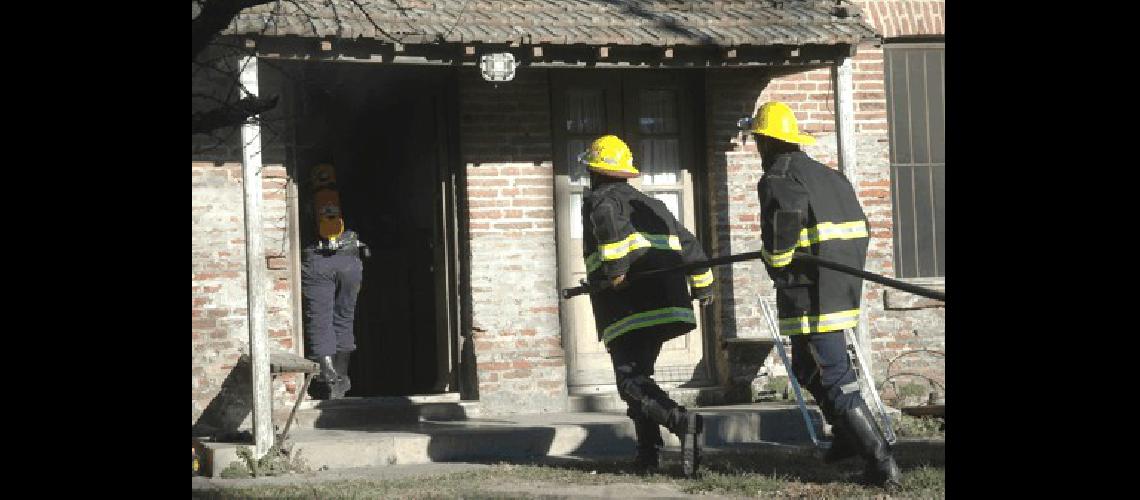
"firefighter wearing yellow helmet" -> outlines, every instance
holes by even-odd
[[[639,176],[639,172],[633,165],[633,155],[627,144],[615,135],[605,135],[595,140],[586,151],[580,155],[580,159],[587,167],[589,171],[605,176],[620,178],[631,178]]]
[[[795,252],[803,252],[860,269],[864,268],[868,243],[867,220],[852,185],[843,174],[809,157],[800,147],[816,143],[814,138],[800,132],[794,112],[783,102],[769,102],[761,106],[749,123],[761,157],[763,174],[757,185],[761,216],[762,253],[768,273],[775,285],[780,332],[792,339],[792,370],[800,384],[811,392],[834,431],[834,441],[824,459],[827,464],[860,454],[867,463],[866,480],[889,488],[899,484],[899,471],[886,441],[881,435],[863,398],[849,358],[844,330],[856,327],[860,314],[862,278],[815,266],[795,258]]]
[[[590,189],[584,197],[582,208],[584,258],[590,283],[610,283],[610,287],[590,293],[590,297],[599,340],[605,343],[614,367],[619,395],[628,405],[627,415],[634,421],[637,441],[636,465],[646,471],[658,467],[662,439],[659,426],[664,426],[682,440],[683,470],[686,475],[695,474],[700,462],[700,436],[703,431],[703,417],[677,404],[653,381],[654,365],[664,343],[696,328],[696,318],[692,301],[698,298],[704,305],[712,300],[713,273],[708,267],[697,269],[687,276],[679,272],[626,280],[627,274],[704,260],[706,256],[696,238],[681,224],[661,201],[642,193],[627,183],[627,179],[639,176],[632,152],[625,142],[611,134],[596,139],[578,158],[590,171]]]
[[[311,172],[309,185],[316,217],[316,241],[305,246],[302,253],[302,294],[304,305],[306,356],[318,362],[322,370],[308,387],[312,399],[340,399],[352,387],[348,375],[350,356],[356,347],[353,329],[355,308],[361,284],[363,267],[361,256],[367,257],[367,247],[358,238],[355,232],[345,228],[335,170],[331,164],[324,163],[314,167]]]

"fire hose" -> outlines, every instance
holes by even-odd
[[[818,257],[807,253],[795,252],[794,258],[843,273],[860,277],[867,280],[924,297],[945,302],[945,293],[873,273]],[[706,260],[683,264],[666,268],[643,271],[629,274],[626,280],[634,280],[658,274],[684,271],[706,267],[710,267],[763,258],[762,252],[757,251],[717,257]],[[581,279],[579,286],[561,289],[561,298],[566,299],[579,295],[600,291],[610,287],[611,283],[607,280],[591,283]]]

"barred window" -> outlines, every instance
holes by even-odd
[[[884,67],[890,137],[890,162],[894,228],[895,267],[898,278],[944,277],[945,245],[945,160],[944,47],[943,43],[889,44],[884,45]]]

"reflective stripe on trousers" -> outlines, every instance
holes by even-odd
[[[782,335],[798,335],[831,332],[855,327],[858,323],[860,313],[860,309],[855,309],[825,314],[815,316],[805,315],[798,317],[779,319],[780,331]]]
[[[607,343],[626,333],[638,329],[661,324],[677,322],[684,322],[696,325],[696,318],[692,308],[676,307],[667,307],[633,314],[625,317],[607,326],[603,331],[603,341]]]

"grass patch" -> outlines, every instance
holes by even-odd
[[[839,498],[883,496],[886,492],[880,488],[859,484],[863,463],[855,460],[833,466],[824,465],[812,457],[767,450],[736,452],[707,455],[701,476],[687,480],[679,475],[680,464],[673,460],[666,460],[663,470],[658,474],[640,475],[634,474],[629,461],[617,459],[521,464],[500,463],[486,469],[426,477],[404,478],[380,481],[362,480],[311,481],[292,485],[253,485],[194,491],[193,498],[214,499],[246,498],[573,498],[581,496],[583,486],[626,484],[633,486],[662,485],[679,493],[741,496]],[[943,468],[921,463],[908,463],[900,458],[899,463],[903,471],[902,488],[890,495],[895,498],[940,498],[945,496],[945,473]]]
[[[896,434],[901,437],[940,438],[945,438],[945,420],[937,417],[917,417],[904,414],[900,414],[892,417],[892,426]]]
[[[926,385],[917,383],[907,383],[899,387],[897,391],[899,396],[903,398],[919,398],[924,397],[928,394],[928,389]]]
[[[788,376],[776,376],[774,377],[770,377],[764,386],[765,390],[773,391],[779,394],[783,394],[788,388]]]
[[[603,473],[592,473],[584,469],[531,465],[498,464],[487,470],[460,472],[437,476],[394,479],[381,481],[359,480],[343,480],[284,485],[256,485],[229,487],[193,492],[192,498],[211,499],[263,498],[406,498],[414,499],[445,498],[544,498],[573,496],[572,489],[563,489],[561,495],[557,492],[568,484],[607,484],[623,482],[636,482],[644,478],[619,472]],[[550,493],[534,494],[501,490],[503,486],[531,487],[545,489]]]
[[[786,477],[769,476],[752,474],[735,475],[716,473],[706,473],[695,479],[687,482],[680,487],[681,491],[692,494],[703,493],[729,494],[736,495],[756,495],[778,491],[784,487],[787,481]]]
[[[929,466],[923,466],[904,473],[902,483],[904,490],[919,493],[928,493],[937,492],[944,495],[945,487],[945,469]]]
[[[280,475],[289,473],[306,472],[311,470],[307,463],[301,458],[300,450],[294,451],[292,445],[280,446],[276,443],[261,459],[254,459],[251,449],[245,446],[238,447],[236,452],[240,460],[232,462],[221,471],[220,476],[226,479],[230,479]]]
[[[449,476],[401,479],[383,481],[353,480],[327,481],[285,485],[262,485],[226,488],[192,492],[192,498],[205,499],[319,498],[323,499],[360,498],[408,498],[412,499],[431,498],[528,498],[524,496],[506,496],[479,492],[480,485],[472,482],[474,478],[462,476],[466,473],[458,473]]]

